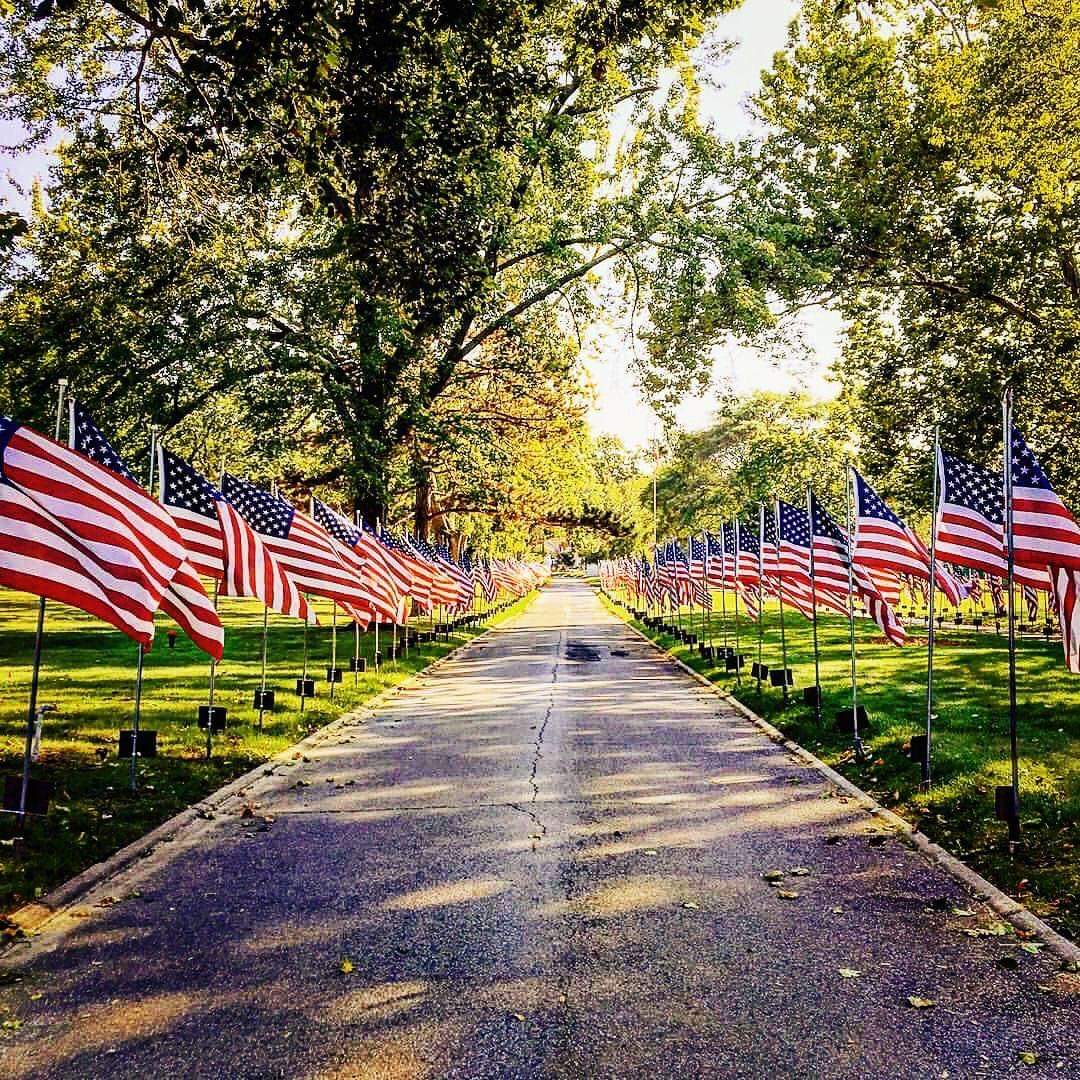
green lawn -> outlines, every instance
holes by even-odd
[[[757,657],[757,626],[740,614],[742,651],[750,655],[742,679],[708,666],[690,646],[640,628],[681,659],[731,691],[739,699],[898,813],[919,824],[920,829],[1070,936],[1080,936],[1080,679],[1064,671],[1060,643],[1023,638],[1018,655],[1021,807],[1023,842],[1015,856],[1008,855],[1005,826],[994,818],[994,787],[1009,782],[1006,642],[1003,636],[969,627],[939,631],[935,656],[936,720],[933,735],[933,785],[928,793],[919,792],[920,768],[903,753],[904,744],[925,726],[926,663],[925,630],[910,628],[912,643],[902,649],[885,644],[871,621],[857,623],[859,698],[867,707],[871,727],[863,734],[873,752],[870,762],[860,765],[850,758],[850,738],[834,728],[835,713],[850,701],[848,622],[840,616],[822,616],[819,629],[824,707],[821,725],[802,701],[802,688],[813,684],[813,649],[810,622],[789,609],[785,621],[789,665],[796,683],[786,710],[779,689],[766,685],[759,694],[748,667]],[[775,603],[763,615],[763,662],[780,666],[779,614]],[[721,644],[721,619],[717,611],[711,621],[715,644]],[[733,644],[734,623],[728,611],[728,639]],[[700,608],[693,617],[700,633]]]
[[[38,702],[58,706],[46,717],[41,758],[32,775],[53,781],[55,795],[48,816],[31,819],[22,855],[15,850],[15,815],[0,815],[0,913],[9,911],[121,848],[164,820],[383,689],[417,671],[477,631],[458,631],[450,640],[411,650],[408,657],[356,677],[347,669],[354,645],[352,629],[339,620],[338,665],[346,670],[333,702],[328,699],[325,675],[331,648],[330,604],[315,602],[321,625],[308,630],[309,670],[317,679],[317,695],[301,713],[294,689],[302,666],[304,630],[298,621],[270,615],[268,685],[277,690],[277,707],[258,731],[252,696],[259,684],[262,613],[254,602],[229,599],[219,606],[226,629],[225,657],[218,666],[216,703],[228,708],[228,730],[216,737],[212,761],[205,760],[205,734],[196,725],[197,706],[207,701],[208,661],[182,634],[170,651],[166,639],[167,620],[161,619],[155,644],[145,661],[142,727],[158,731],[158,757],[139,760],[139,792],[129,791],[129,761],[117,758],[117,730],[131,725],[137,647],[130,640],[75,610],[49,604]],[[0,705],[0,773],[21,771],[36,608],[35,598],[0,590],[0,674],[4,689]],[[374,634],[361,636],[361,651],[373,668]],[[390,646],[383,633],[379,645],[385,656]]]

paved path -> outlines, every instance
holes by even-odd
[[[971,904],[956,886],[891,837],[882,842],[871,819],[623,627],[582,583],[555,582],[529,610],[400,693],[376,717],[347,726],[306,760],[263,779],[250,796],[273,823],[242,818],[240,802],[93,893],[66,927],[39,938],[20,981],[0,993],[24,1025],[0,1035],[0,1076],[13,1077],[127,1078],[669,1077],[950,1078],[1078,1076],[1078,981],[1008,938],[970,938],[959,930],[994,920],[950,914]],[[784,884],[799,897],[787,900],[760,878],[765,869],[809,868]],[[937,1001],[931,1009],[910,1008],[909,994]],[[1020,1063],[1020,1051],[1036,1052],[1036,1065]]]

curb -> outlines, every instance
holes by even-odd
[[[1069,970],[1080,969],[1080,947],[1056,931],[1026,908],[939,845],[929,840],[906,820],[880,804],[871,796],[725,691],[615,612],[626,627],[658,652],[723,700],[742,716],[753,723],[770,739],[824,775],[830,782],[850,796],[873,815],[887,824],[928,861],[963,885],[1011,925],[1040,938],[1050,952]]]
[[[26,935],[38,933],[51,921],[93,888],[116,875],[163,844],[172,840],[184,829],[196,821],[212,818],[216,810],[257,781],[276,772],[279,767],[293,760],[298,751],[329,741],[336,732],[359,717],[376,712],[388,699],[440,667],[489,634],[500,625],[501,620],[459,644],[421,669],[363,702],[354,710],[341,715],[180,812],[107,858],[61,884],[42,897],[12,912],[7,918]],[[0,950],[0,966],[9,960],[11,952],[27,940],[23,936]]]

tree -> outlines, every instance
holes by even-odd
[[[989,465],[1000,452],[999,396],[1007,384],[1016,391],[1019,421],[1054,467],[1055,480],[1074,500],[1080,498],[1080,425],[1073,406],[1080,384],[1076,358],[1080,327],[1080,287],[1075,248],[1079,203],[1075,177],[1080,148],[1079,75],[1080,17],[1070,0],[970,2],[955,0],[842,3],[808,0],[756,98],[759,114],[770,130],[744,163],[747,182],[759,185],[769,206],[784,204],[783,219],[802,223],[801,244],[829,261],[828,281],[817,298],[839,306],[850,324],[839,369],[864,463],[902,510],[926,507],[930,483],[929,449],[934,425],[940,424],[948,449]]]
[[[10,109],[36,130],[57,121],[73,132],[46,214],[35,219],[11,271],[5,304],[21,321],[20,346],[0,353],[13,367],[6,394],[16,401],[40,402],[43,381],[74,361],[92,402],[127,416],[141,412],[171,428],[200,408],[200,396],[231,390],[252,404],[253,421],[289,414],[269,439],[308,441],[315,482],[344,482],[364,516],[385,516],[403,454],[419,487],[432,468],[424,453],[457,437],[444,426],[458,413],[439,404],[476,365],[490,371],[556,309],[561,330],[586,322],[596,309],[598,273],[617,285],[646,345],[639,375],[660,400],[706,371],[710,345],[728,332],[750,337],[773,329],[772,299],[796,296],[818,267],[791,254],[794,227],[768,215],[737,183],[734,151],[699,122],[688,49],[727,0],[692,3],[436,5],[418,20],[409,5],[300,5],[282,1],[265,5],[100,3],[52,8],[38,25],[20,3],[4,23]],[[119,295],[137,324],[133,341],[120,321],[101,316]],[[144,391],[148,377],[161,380],[172,409]],[[43,295],[49,298],[47,319],[26,318]],[[126,366],[95,363],[94,353],[123,357]],[[58,239],[71,250],[44,257]]]
[[[848,433],[850,420],[840,402],[817,402],[802,394],[757,393],[745,398],[724,398],[711,425],[700,432],[676,434],[657,477],[658,534],[661,538],[696,533],[703,529],[717,531],[721,522],[737,517],[756,523],[760,502],[769,505],[778,497],[799,505],[805,504],[808,485],[835,507],[843,505],[845,466],[852,449]],[[651,487],[641,493],[641,501],[651,503]]]

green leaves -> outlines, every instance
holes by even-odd
[[[1069,422],[1059,406],[1079,389],[1073,356],[1080,325],[1073,223],[1080,205],[1071,163],[1080,155],[1080,83],[1075,68],[1080,32],[1069,0],[1052,0],[1037,13],[1017,0],[975,5],[901,3],[875,9],[874,18],[853,18],[830,0],[804,4],[796,37],[765,79],[755,104],[770,130],[744,167],[762,191],[764,205],[786,196],[781,216],[802,226],[789,245],[828,274],[835,305],[849,322],[836,371],[852,407],[863,464],[905,515],[925,507],[931,482],[924,455],[935,420],[948,435],[948,449],[978,462],[992,459],[997,401],[1007,379],[1023,403],[1024,423],[1056,447]],[[1080,468],[1075,454],[1065,454],[1055,483],[1067,493],[1080,494]]]

